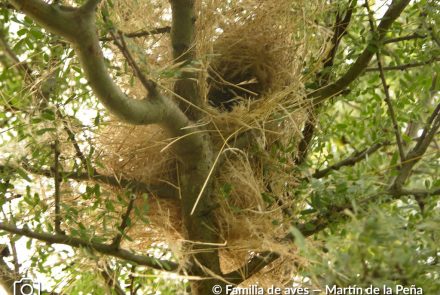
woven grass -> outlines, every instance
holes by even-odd
[[[276,269],[266,268],[254,279],[269,284],[283,284],[292,277],[291,266],[295,257],[295,249],[278,241],[289,231],[288,217],[283,213],[283,209],[289,207],[301,209],[301,202],[292,198],[288,192],[295,187],[296,179],[292,172],[295,149],[284,150],[283,147],[294,146],[300,138],[308,107],[304,100],[305,95],[304,84],[321,62],[320,58],[326,50],[329,32],[317,25],[317,20],[327,8],[322,1],[260,0],[226,1],[214,0],[198,0],[196,4],[198,14],[196,23],[197,33],[195,47],[197,58],[197,66],[190,69],[196,74],[200,92],[206,102],[202,109],[207,115],[203,123],[209,127],[214,146],[224,154],[221,167],[214,177],[214,195],[220,206],[214,211],[219,225],[219,235],[226,245],[221,251],[221,266],[224,273],[240,266],[256,251],[273,250],[282,254]],[[173,140],[157,126],[138,127],[128,126],[118,123],[112,123],[101,130],[97,141],[102,151],[102,159],[106,172],[154,184],[165,183],[178,187],[175,156],[167,145]],[[164,242],[178,252],[180,243],[183,239],[179,201],[156,197],[150,199],[150,223],[134,222],[129,234],[137,241],[132,246],[144,249],[153,243]],[[157,81],[164,91],[170,95],[175,76],[171,74],[176,68],[172,61],[169,36],[161,35],[130,40],[129,44],[148,77]],[[170,18],[170,9],[167,1],[132,1],[116,0],[112,20],[122,31],[133,31],[166,25]],[[129,83],[132,78],[128,75],[118,78],[126,91],[139,97],[145,96],[145,92],[137,82]],[[225,143],[226,139],[236,137],[250,131],[254,139],[250,144],[233,148]],[[217,103],[227,91],[235,103],[227,107]],[[304,65],[313,62],[311,67],[304,75]],[[115,60],[122,60],[121,56],[115,53]]]

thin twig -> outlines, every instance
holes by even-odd
[[[132,69],[135,75],[140,81],[144,87],[148,92],[150,96],[157,96],[157,92],[156,83],[151,80],[146,78],[137,64],[130,52],[124,39],[124,35],[120,32],[117,37],[114,32],[110,31],[110,33],[114,40],[115,45],[118,47]]]
[[[434,110],[428,119],[422,132],[422,133],[413,149],[408,152],[406,160],[402,165],[403,166],[399,169],[399,173],[394,180],[393,184],[391,185],[391,189],[397,193],[401,191],[404,184],[410,175],[414,166],[420,161],[440,128],[440,102]]]
[[[112,245],[117,249],[120,245],[124,232],[129,224],[130,215],[132,210],[134,206],[134,203],[136,199],[136,197],[134,194],[130,196],[130,200],[127,207],[126,211],[122,218],[120,226],[118,228],[119,233],[117,234],[113,240]]]
[[[135,288],[134,286],[135,282],[135,278],[134,273],[136,269],[136,265],[133,265],[130,272],[129,277],[130,281],[129,292],[130,295],[134,295],[136,294],[135,292]]]
[[[419,34],[416,33],[412,34],[404,36],[393,38],[389,38],[391,39],[384,40],[383,44],[387,44],[394,43],[398,42],[411,40],[418,39],[423,39],[427,37],[427,35],[421,35]]]
[[[440,57],[434,57],[429,60],[423,62],[409,63],[393,66],[388,66],[382,67],[383,72],[384,71],[389,71],[398,70],[403,71],[412,68],[420,67],[428,65],[430,65],[433,63],[440,61]],[[365,70],[367,72],[380,71],[380,67],[370,67]]]
[[[404,146],[400,129],[397,121],[395,112],[392,103],[389,91],[389,87],[387,84],[383,68],[381,59],[380,48],[377,48],[376,53],[377,63],[379,70],[381,81],[384,89],[385,95],[385,101],[388,107],[388,112],[392,121],[395,134],[401,162],[405,161],[405,157]],[[372,13],[369,7],[368,0],[365,0],[365,6],[368,12],[370,28],[375,39],[377,37],[377,33],[375,27]],[[377,40],[376,46],[380,46],[379,40]]]
[[[87,160],[83,152],[82,152],[77,140],[75,134],[69,126],[68,120],[66,118],[62,113],[59,107],[57,105],[56,109],[57,115],[61,120],[63,124],[63,127],[65,131],[68,136],[68,138],[71,142],[75,150],[76,155],[80,160],[82,165],[85,170],[85,171],[89,171],[89,165]],[[92,173],[96,172],[96,171],[93,167],[92,172]]]
[[[118,34],[122,34],[125,38],[137,38],[142,37],[168,33],[172,30],[170,26],[164,26],[166,27],[154,28],[156,29],[138,31],[138,32],[125,33],[121,31],[118,31]],[[115,40],[113,36],[108,36],[110,37],[102,37],[101,36],[100,41],[111,41]]]
[[[353,153],[352,155],[347,158],[324,169],[315,171],[315,173],[313,173],[312,177],[318,179],[325,177],[326,175],[332,171],[337,170],[345,166],[352,166],[359,162],[363,160],[368,156],[372,154],[390,142],[386,141],[385,142],[377,143],[372,145],[371,147],[363,149],[362,151]]]
[[[55,231],[57,234],[61,234],[65,233],[61,230],[61,219],[60,206],[61,198],[60,185],[62,180],[60,175],[60,171],[59,156],[60,158],[59,142],[57,139],[53,145],[54,155],[54,165],[53,169],[54,181],[54,187],[55,193],[54,191],[55,205],[55,219],[54,223]]]

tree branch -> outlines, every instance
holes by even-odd
[[[116,293],[116,295],[126,295],[126,294],[118,282],[117,277],[116,279],[115,273],[110,267],[110,266],[107,262],[104,267],[100,272],[101,276],[104,280],[105,283],[108,288]]]
[[[378,48],[378,42],[381,43],[385,38],[387,32],[393,23],[400,15],[404,9],[410,2],[410,0],[393,0],[393,1],[385,14],[376,30],[378,36],[370,41],[366,48],[343,76],[333,83],[308,94],[307,98],[312,100],[313,104],[318,104],[324,101],[328,98],[338,94],[346,88],[363,73]]]
[[[412,63],[408,63],[400,65],[392,66],[388,66],[382,67],[383,72],[384,71],[388,71],[399,70],[401,71],[406,70],[412,68],[424,66],[440,61],[440,57],[434,57],[427,61]],[[366,72],[380,71],[380,67],[370,67],[365,69]]]
[[[337,13],[332,40],[332,47],[325,59],[324,57],[325,62],[323,66],[323,70],[317,75],[318,85],[322,86],[328,84],[331,77],[331,73],[330,68],[334,65],[334,61],[341,39],[346,33],[352,18],[353,12],[357,3],[357,0],[352,0],[349,4],[349,6],[343,18],[340,12]],[[308,118],[302,131],[302,137],[298,147],[298,152],[294,164],[299,165],[303,164],[307,157],[308,152],[316,127],[316,114],[319,109],[319,105],[312,105],[309,111]]]
[[[131,67],[135,75],[141,82],[144,87],[148,92],[150,96],[158,96],[156,83],[151,80],[147,79],[141,70],[132,56],[128,48],[124,39],[124,37],[120,32],[117,37],[113,32],[110,32],[114,40],[114,44],[118,47]]]
[[[61,234],[65,233],[61,230],[61,220],[60,205],[61,193],[60,189],[61,179],[62,181],[59,171],[59,159],[60,155],[59,144],[58,140],[54,143],[53,147],[54,151],[54,165],[53,169],[54,181],[55,193],[54,191],[55,205],[55,218],[54,225],[55,231],[57,234]]]
[[[179,106],[191,120],[196,121],[202,118],[202,114],[197,107],[203,106],[203,100],[199,93],[196,76],[194,71],[186,71],[182,69],[190,64],[195,59],[195,46],[194,42],[196,14],[194,8],[195,0],[171,0],[172,18],[172,23],[170,35],[174,61],[182,70],[181,75],[174,85],[174,91],[177,95],[179,100]]]
[[[120,226],[118,228],[119,232],[115,237],[112,242],[112,246],[116,248],[119,248],[125,230],[129,224],[130,215],[132,210],[134,206],[134,203],[136,199],[135,195],[132,195],[129,202],[125,213],[122,218]]]
[[[25,227],[23,228],[19,228],[14,225],[0,222],[0,230],[38,240],[52,244],[62,244],[77,248],[87,248],[95,251],[101,254],[112,256],[123,260],[130,261],[139,265],[147,266],[155,269],[167,271],[178,271],[178,264],[170,261],[157,259],[151,256],[135,254],[125,249],[117,249],[111,245],[109,245],[92,241],[88,241],[62,234],[51,234],[43,232],[34,232]]]
[[[418,39],[423,39],[427,37],[427,35],[422,35],[415,33],[413,34],[400,37],[392,38],[384,40],[383,44],[387,44],[394,43],[398,42],[411,40]]]
[[[346,166],[353,166],[357,163],[363,160],[368,156],[372,154],[390,142],[386,141],[385,142],[377,143],[368,148],[366,148],[361,151],[354,152],[352,155],[347,158],[324,169],[315,171],[312,175],[313,178],[319,179],[324,177],[329,173],[334,170],[338,170],[343,167]]]
[[[268,251],[260,253],[256,253],[245,265],[234,271],[223,275],[224,279],[226,279],[230,284],[237,285],[249,278],[280,257],[279,253]]]
[[[87,0],[86,3],[83,4],[81,8],[82,9],[86,11],[92,11],[96,10],[97,7],[102,0]]]
[[[121,31],[118,31],[118,34],[120,34],[127,38],[137,38],[141,37],[154,35],[168,33],[172,30],[170,26],[164,26],[166,27],[162,27],[149,30],[145,30],[137,32],[125,33]],[[103,41],[110,41],[114,40],[114,36],[109,36],[111,37],[102,37],[98,40]]]
[[[340,222],[341,218],[345,218],[349,217],[343,212],[346,210],[354,210],[353,204],[349,203],[341,206],[333,206],[327,209],[325,213],[305,223],[294,225],[301,233],[305,238],[316,234],[327,228],[332,224]],[[362,206],[374,201],[378,195],[388,195],[392,197],[387,200],[390,201],[396,200],[404,196],[414,196],[416,200],[425,199],[430,196],[435,196],[440,195],[440,187],[429,191],[423,190],[415,190],[399,189],[401,190],[390,189],[379,192],[357,203],[357,206]],[[289,233],[283,240],[288,241],[294,241],[295,238],[293,234]]]
[[[394,132],[396,137],[396,141],[400,157],[400,161],[403,162],[405,159],[405,155],[403,142],[400,128],[397,121],[396,116],[389,91],[389,87],[387,84],[382,64],[380,51],[379,45],[376,51],[376,55],[377,63],[380,75],[380,77],[383,87],[385,95],[385,101],[387,105],[389,115],[392,121]],[[375,37],[377,34],[375,27],[372,13],[369,7],[368,0],[365,0],[365,6],[367,10],[370,26],[371,31],[373,34]]]
[[[169,130],[176,137],[190,132],[181,128],[190,124],[188,119],[171,99],[158,95],[141,100],[130,98],[116,85],[108,73],[102,51],[99,45],[94,13],[87,8],[99,1],[90,1],[80,8],[62,7],[55,5],[50,5],[41,0],[9,0],[15,7],[33,19],[49,31],[64,37],[71,43],[77,54],[81,63],[84,73],[96,95],[112,114],[131,124],[150,124],[157,123]]]
[[[399,170],[399,172],[392,185],[390,191],[397,193],[401,192],[403,186],[410,175],[414,166],[419,162],[422,158],[440,127],[440,102],[430,116],[427,121],[424,128],[422,133],[413,149],[409,151],[406,157],[405,162],[403,162]]]

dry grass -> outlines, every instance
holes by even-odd
[[[287,246],[278,241],[290,228],[282,209],[296,203],[288,193],[289,189],[295,186],[296,179],[292,172],[295,150],[283,151],[277,148],[295,144],[301,136],[299,131],[303,125],[308,106],[304,102],[304,83],[314,69],[309,69],[308,77],[303,74],[304,66],[314,60],[314,68],[318,69],[321,62],[319,58],[326,50],[325,46],[329,33],[317,25],[315,21],[325,9],[324,3],[318,0],[307,1],[269,0],[244,0],[240,1],[200,0],[196,2],[198,14],[196,24],[197,32],[195,48],[198,58],[198,68],[194,70],[198,78],[199,89],[206,102],[204,108],[214,144],[224,153],[224,160],[214,180],[214,194],[220,205],[215,212],[219,225],[219,236],[227,243],[221,253],[221,266],[224,271],[230,271],[243,264],[254,251],[273,250],[282,254],[282,259],[272,268],[265,269],[255,279],[268,284],[284,284],[288,278],[292,278],[291,268],[295,255],[291,245]],[[170,148],[163,150],[171,140],[158,126],[136,127],[113,123],[101,131],[98,140],[107,172],[155,184],[165,182],[178,186],[175,158]],[[149,198],[149,224],[135,223],[129,232],[142,250],[153,243],[164,242],[179,250],[179,243],[182,239],[180,210],[178,201],[158,198]],[[165,89],[172,90],[173,75],[164,75],[176,70],[172,63],[168,35],[134,39],[129,42],[139,62],[149,77],[153,78]],[[125,32],[163,26],[169,22],[169,6],[167,1],[131,1],[117,0],[112,18],[117,26]],[[242,96],[229,113],[211,106],[208,102],[218,89],[231,89]],[[252,130],[254,137],[254,143],[233,149],[225,143],[225,139]],[[137,83],[130,84],[128,75],[120,79],[127,91],[141,97],[146,94]],[[115,60],[122,58],[116,53]]]

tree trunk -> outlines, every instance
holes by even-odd
[[[210,139],[208,135],[192,135],[201,137],[198,146],[189,146],[187,152],[180,153],[179,174],[179,179],[181,191],[181,204],[183,220],[187,239],[192,242],[185,246],[184,250],[192,256],[189,258],[190,264],[188,271],[190,275],[213,278],[211,279],[196,280],[191,283],[191,292],[195,295],[199,295],[212,294],[212,286],[216,284],[224,284],[214,277],[221,275],[217,243],[219,243],[217,224],[213,212],[215,206],[215,202],[212,197],[212,181],[206,181],[213,164],[213,153]]]

